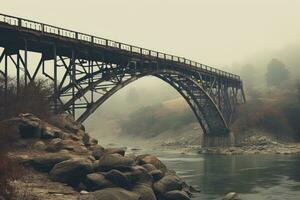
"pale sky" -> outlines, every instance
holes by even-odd
[[[230,65],[234,62],[238,62],[258,52],[262,52],[280,49],[287,45],[300,43],[300,0],[86,0],[82,1],[76,0],[0,0],[0,12],[34,20],[115,40],[173,54],[221,68]]]

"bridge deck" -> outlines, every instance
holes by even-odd
[[[147,49],[127,44],[82,33],[50,25],[29,20],[2,14],[0,14],[0,46],[12,48],[12,43],[15,45],[16,49],[20,49],[24,48],[24,41],[21,39],[25,37],[31,39],[31,45],[27,47],[29,51],[39,52],[43,52],[46,56],[53,57],[52,42],[58,43],[60,48],[57,50],[62,54],[68,54],[68,46],[75,46],[81,49],[89,49],[88,57],[92,59],[97,59],[98,53],[107,54],[124,55],[132,58],[157,61],[160,62],[167,62],[179,66],[211,74],[221,78],[224,78],[236,83],[238,85],[242,83],[239,76],[206,65],[181,57]],[[91,52],[95,52],[95,54],[91,54]]]

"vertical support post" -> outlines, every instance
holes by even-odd
[[[4,101],[4,106],[5,104],[4,109],[4,114],[6,115],[7,110],[6,109],[7,102],[8,88],[8,57],[6,53],[5,54],[5,66],[4,70],[5,76],[4,96],[5,94]]]
[[[72,71],[71,70],[71,75],[72,77],[71,78],[73,87],[72,85],[72,99],[76,98],[75,97],[75,86],[76,82],[75,84],[76,76],[76,66],[75,59],[74,50],[72,50],[71,61],[70,60],[71,64],[70,66]],[[75,101],[73,101],[72,106],[72,115],[75,120]]]
[[[20,87],[20,53],[18,49],[17,56],[17,63],[16,68],[17,72],[16,70],[17,76],[17,97],[19,97]]]
[[[95,102],[94,101],[94,89],[92,89],[91,92],[91,103]],[[95,61],[92,61],[92,66],[90,66],[91,68],[91,72],[93,75],[94,71],[94,67],[93,62]],[[91,76],[91,80],[93,84],[94,81],[94,76]],[[96,60],[95,62],[97,62]]]
[[[25,45],[24,52],[24,70],[25,74],[24,72],[25,78],[24,76],[25,81],[24,79],[25,83],[25,86],[27,86],[28,80],[28,78],[31,78],[27,76],[29,75],[28,69],[28,65],[27,62],[28,64],[27,55],[28,57],[27,52],[28,54],[27,45],[27,41],[25,38],[24,43],[25,44],[24,47]]]
[[[57,80],[57,52],[56,45],[55,43],[53,47],[54,65],[54,81],[53,79],[54,83],[54,112],[56,113],[58,110],[58,95]]]

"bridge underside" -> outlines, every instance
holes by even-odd
[[[18,85],[23,80],[25,85],[39,78],[44,78],[49,80],[53,85],[53,94],[51,97],[54,112],[68,112],[74,116],[78,121],[83,122],[104,102],[116,92],[125,86],[138,79],[149,75],[157,77],[168,83],[178,91],[184,98],[190,106],[206,134],[211,135],[223,135],[228,133],[228,128],[234,118],[234,114],[237,106],[244,101],[242,84],[240,80],[233,79],[205,70],[201,70],[173,62],[169,62],[161,59],[154,59],[151,57],[122,53],[113,49],[107,48],[100,49],[83,43],[76,43],[64,39],[48,37],[43,37],[29,33],[20,33],[13,30],[2,29],[0,26],[0,46],[2,49],[0,56],[0,77],[5,80],[3,85],[0,85],[0,89],[6,90],[9,76],[16,77]],[[28,62],[31,60],[36,60],[36,62]]]

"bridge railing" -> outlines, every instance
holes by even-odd
[[[0,22],[8,24],[16,27],[20,29],[23,28],[31,30],[37,31],[43,34],[49,34],[76,40],[89,43],[93,45],[105,46],[106,47],[115,48],[135,54],[157,58],[184,64],[188,66],[198,68],[205,71],[223,76],[231,79],[240,80],[240,76],[220,70],[185,58],[172,55],[139,47],[127,44],[122,43],[115,41],[74,31],[54,26],[25,19],[7,15],[3,14],[0,14]]]

